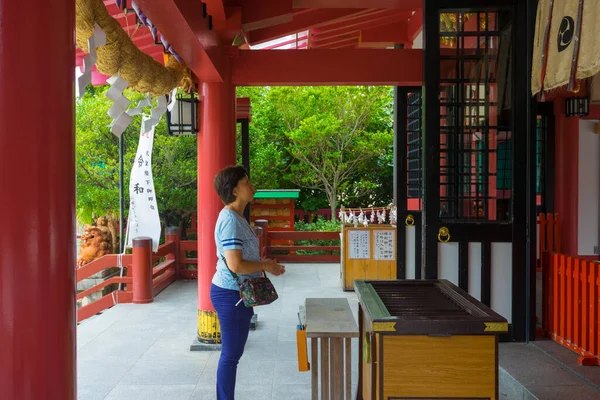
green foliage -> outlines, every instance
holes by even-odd
[[[250,127],[251,147],[251,178],[257,187],[273,189],[302,187],[297,206],[308,211],[330,206],[333,210],[340,202],[352,206],[366,206],[390,203],[392,196],[392,165],[386,161],[393,158],[393,99],[391,87],[268,87],[264,88],[238,88],[238,97],[251,97],[253,117]]]
[[[297,221],[295,224],[295,231],[332,232],[341,232],[341,223],[337,220],[327,220],[323,217],[319,217],[311,223],[306,223],[303,221]],[[340,246],[340,239],[335,240],[310,240],[296,241],[296,244],[300,246]],[[324,255],[328,254],[335,255],[339,254],[339,251],[308,250],[299,250],[296,254],[303,255]]]
[[[250,125],[250,145],[251,179],[258,189],[287,189],[302,188],[296,207],[301,209],[312,210],[344,204],[352,207],[388,204],[392,197],[393,133],[393,102],[392,89],[388,87],[239,87],[237,97],[250,97],[252,106],[252,121]],[[77,101],[76,117],[77,139],[77,213],[80,223],[90,223],[93,216],[118,214],[119,206],[119,139],[109,131],[110,117],[106,114],[112,103],[104,95],[109,86],[89,87],[84,97]],[[197,142],[195,136],[174,138],[167,136],[164,117],[156,129],[153,156],[153,172],[159,210],[163,212],[177,209],[196,210],[197,164]],[[125,205],[127,214],[129,176],[139,138],[141,116],[136,116],[124,135],[125,159]],[[134,104],[144,97],[126,90],[126,94]],[[241,141],[238,136],[238,163],[241,163]]]
[[[319,217],[311,223],[307,223],[303,221],[296,221],[294,226],[296,231],[303,231],[326,232],[337,232],[341,231],[341,222],[338,220],[328,220],[323,217]]]
[[[112,103],[104,95],[109,86],[89,87],[84,97],[76,102],[76,162],[77,184],[77,216],[80,223],[91,223],[93,217],[103,215],[117,216],[119,211],[119,139],[110,132],[109,125],[112,119],[106,114]],[[197,181],[196,152],[196,136],[176,137],[167,136],[165,118],[156,126],[153,153],[153,174],[158,208],[162,211],[177,209],[195,210]],[[124,134],[124,181],[125,215],[128,211],[128,198],[129,178],[138,143],[141,124],[141,116],[136,116]],[[127,90],[125,94],[135,105],[143,96]]]

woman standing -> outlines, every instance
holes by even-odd
[[[231,166],[222,170],[215,176],[214,187],[225,206],[220,213],[215,228],[215,240],[218,260],[215,274],[212,280],[210,296],[218,317],[221,334],[222,350],[217,371],[217,400],[234,400],[237,365],[242,355],[249,332],[251,319],[254,313],[252,308],[248,308],[240,301],[239,282],[260,276],[262,270],[277,276],[285,273],[285,267],[272,260],[261,260],[258,239],[243,215],[245,208],[253,199],[256,190],[248,178],[245,169],[240,166]],[[237,281],[231,272],[238,275]]]

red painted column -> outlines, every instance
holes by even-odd
[[[215,271],[217,259],[214,238],[214,229],[218,215],[224,205],[214,190],[213,181],[217,172],[226,166],[236,164],[235,96],[235,88],[229,79],[223,83],[202,83],[201,117],[201,130],[198,136],[198,338],[201,343],[220,343],[220,333],[217,316],[210,300],[210,286]]]
[[[133,280],[132,289],[133,294],[132,302],[136,304],[145,304],[153,302],[153,281],[152,258],[152,239],[148,237],[138,237],[133,239],[132,260],[132,276]]]
[[[562,243],[561,248],[562,252],[568,255],[576,256],[578,252],[578,195],[579,135],[579,117],[566,117],[564,107],[565,101],[563,97],[558,97],[554,102],[555,128],[555,212],[560,214]]]
[[[75,166],[74,133],[74,22],[75,0],[42,0],[22,1],[0,0],[0,151],[0,346],[0,398],[26,400],[76,400],[75,261]]]

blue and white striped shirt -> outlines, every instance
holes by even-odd
[[[216,224],[214,233],[218,259],[215,273],[212,280],[213,284],[224,289],[239,290],[239,283],[234,279],[223,261],[224,251],[231,250],[242,250],[242,259],[249,261],[260,261],[259,243],[258,239],[245,219],[234,211],[229,209],[223,208],[219,214]],[[238,275],[240,281],[247,279],[255,278],[260,276],[259,272],[247,275]]]

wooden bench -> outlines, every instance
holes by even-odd
[[[306,336],[311,339],[311,376],[312,400],[319,400],[319,368],[321,372],[321,400],[350,400],[352,395],[351,368],[351,338],[359,336],[358,326],[354,318],[347,299],[343,298],[307,298],[305,302],[306,322]],[[319,341],[321,350],[321,355],[319,364]]]

